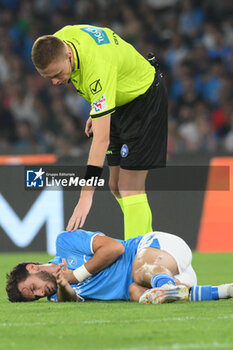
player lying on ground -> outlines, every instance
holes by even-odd
[[[81,230],[70,232],[64,232],[58,235],[56,242],[56,256],[47,264],[42,264],[27,262],[19,264],[7,275],[7,284],[6,289],[9,300],[13,302],[22,301],[32,301],[47,296],[50,301],[82,301],[90,299],[101,300],[125,300],[138,301],[142,303],[159,303],[180,300],[188,300],[192,301],[211,300],[233,297],[233,284],[221,285],[217,287],[207,286],[197,286],[196,274],[191,265],[192,253],[189,247],[180,237],[162,232],[154,232],[125,241],[113,239],[99,232],[90,232]]]

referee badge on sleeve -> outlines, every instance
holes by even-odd
[[[101,87],[100,79],[99,79],[95,81],[89,85],[91,92],[93,95],[96,94],[102,90],[102,85]]]
[[[121,149],[121,153],[120,151],[121,155],[121,157],[125,158],[125,156],[126,158],[129,152],[128,146],[125,144],[124,144]]]

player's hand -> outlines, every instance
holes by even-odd
[[[90,196],[86,196],[80,199],[74,210],[74,211],[70,219],[66,228],[67,231],[76,231],[79,227],[83,227],[84,224],[87,216],[90,210],[92,203],[92,195],[90,192]]]
[[[64,287],[68,284],[68,280],[65,277],[61,266],[60,265],[62,264],[59,264],[55,274],[56,281],[58,286],[60,287]]]
[[[89,138],[90,136],[93,132],[92,127],[92,119],[93,118],[89,117],[86,123],[85,129],[85,133]]]
[[[67,264],[65,259],[63,257],[62,262],[62,263],[58,265],[58,266],[62,268],[63,276],[68,282],[76,283],[77,281],[77,279],[75,277],[73,273],[73,270],[68,269]]]

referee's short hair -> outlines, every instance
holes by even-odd
[[[32,49],[32,60],[36,68],[41,70],[46,69],[49,64],[60,57],[65,56],[65,51],[66,53],[65,47],[66,49],[65,44],[61,39],[56,37],[52,35],[46,35],[39,37],[34,43]]]

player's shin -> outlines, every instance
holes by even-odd
[[[151,284],[152,288],[160,287],[166,284],[169,284],[176,285],[176,283],[173,277],[165,273],[156,273],[151,279]]]

